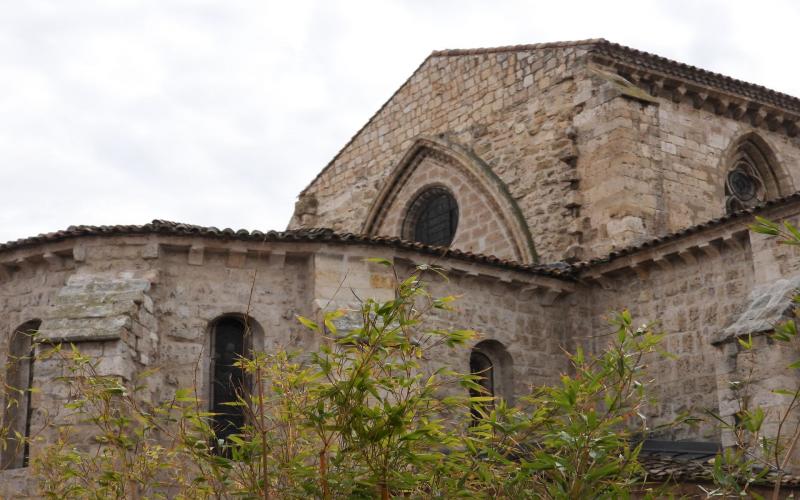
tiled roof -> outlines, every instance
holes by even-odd
[[[199,236],[216,239],[261,242],[323,242],[374,245],[414,251],[424,254],[452,258],[465,261],[487,264],[514,270],[572,280],[580,273],[592,267],[697,233],[738,220],[750,221],[756,214],[793,202],[800,202],[800,191],[790,195],[766,202],[756,207],[736,212],[622,249],[613,251],[605,256],[572,265],[562,262],[539,265],[527,265],[493,256],[427,245],[394,237],[377,236],[349,233],[339,233],[327,228],[315,228],[280,231],[270,231],[221,229],[162,220],[155,220],[145,225],[73,226],[63,230],[0,244],[0,252],[45,243],[86,236],[111,236],[145,234],[163,234],[181,236]]]
[[[769,89],[763,86],[747,82],[662,57],[657,55],[614,43],[604,40],[599,40],[592,48],[593,52],[627,64],[641,68],[646,71],[656,72],[732,94],[737,94],[747,99],[767,104],[800,114],[800,99],[790,95]]]
[[[717,450],[710,451],[694,450],[687,451],[683,449],[687,446],[710,444],[709,443],[660,442],[655,446],[648,446],[647,440],[638,457],[639,462],[647,476],[647,480],[651,482],[710,483],[712,479],[713,460],[717,454]],[[786,474],[780,477],[781,485],[794,489],[800,487],[800,476]],[[778,473],[772,470],[754,483],[760,485],[774,485],[778,477]]]
[[[763,86],[732,78],[727,76],[636,49],[600,38],[575,41],[508,46],[490,48],[441,50],[433,52],[430,57],[475,55],[508,52],[530,51],[538,49],[568,47],[584,47],[592,53],[648,71],[656,72],[698,84],[707,87],[715,88],[727,93],[740,95],[747,99],[764,103],[800,114],[800,98],[769,89]]]
[[[78,237],[97,236],[116,236],[146,234],[160,234],[176,236],[197,236],[214,239],[259,242],[313,242],[372,245],[405,250],[411,250],[424,254],[490,265],[523,272],[564,279],[573,279],[571,268],[562,264],[544,265],[526,265],[492,256],[428,245],[393,237],[372,236],[349,233],[338,233],[326,228],[316,228],[281,231],[235,230],[229,228],[221,229],[161,220],[155,220],[150,223],[142,225],[81,226],[71,226],[65,230],[40,235],[0,244],[0,252]]]
[[[776,91],[757,84],[750,83],[650,53],[615,43],[602,38],[581,40],[470,49],[450,49],[433,51],[400,86],[336,154],[303,191],[307,191],[350,145],[356,138],[380,113],[423,66],[429,60],[436,57],[452,57],[524,51],[552,48],[580,47],[585,48],[594,55],[639,68],[644,71],[658,73],[691,82],[706,87],[714,88],[726,93],[738,95],[746,99],[774,106],[800,115],[800,98]]]
[[[638,244],[610,252],[608,255],[585,262],[574,264],[573,269],[580,271],[598,264],[606,263],[618,258],[630,255],[642,250],[666,243],[719,226],[732,221],[741,220],[753,221],[754,216],[768,210],[793,202],[800,201],[800,191],[786,196],[765,202],[755,207],[728,214],[666,235],[654,238]]]

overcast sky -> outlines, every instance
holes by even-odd
[[[0,0],[0,242],[83,224],[141,224],[157,218],[234,228],[284,229],[298,193],[432,50],[505,45],[601,37],[800,96],[797,32],[800,25],[800,1],[651,1],[619,2],[420,0],[393,1],[143,0]]]

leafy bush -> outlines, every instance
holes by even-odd
[[[320,348],[314,353],[258,352],[237,362],[250,381],[233,405],[244,411],[246,424],[227,439],[216,438],[213,415],[193,388],[182,389],[158,405],[147,404],[141,394],[147,380],[129,382],[97,373],[98,362],[72,348],[40,346],[43,356],[59,358],[69,371],[59,382],[70,386],[69,414],[50,429],[58,438],[38,445],[32,463],[42,494],[52,498],[389,498],[395,496],[435,498],[470,497],[534,498],[620,498],[643,482],[636,444],[649,432],[640,410],[646,400],[645,356],[657,349],[660,338],[648,324],[636,329],[627,310],[615,316],[606,351],[591,357],[579,349],[568,357],[572,368],[553,386],[533,387],[514,408],[488,394],[480,382],[481,374],[458,373],[449,368],[434,368],[430,358],[445,348],[463,355],[479,335],[472,330],[439,328],[432,320],[434,310],[449,311],[455,298],[431,296],[422,277],[437,270],[423,266],[406,279],[396,277],[394,298],[386,301],[364,300],[356,311],[328,311],[318,322],[304,317],[298,319],[318,336]],[[342,332],[336,327],[346,314],[358,327]]]

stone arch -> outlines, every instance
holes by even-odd
[[[39,329],[42,321],[37,319],[25,322],[14,329],[9,339],[4,378],[5,393],[2,426],[9,430],[4,449],[0,450],[0,470],[24,467],[28,466],[30,428],[32,415],[31,394],[34,370],[34,349],[33,336]],[[16,435],[25,436],[22,440],[17,439]]]
[[[405,213],[408,209],[409,200],[426,188],[443,184],[441,179],[432,178],[429,184],[415,189],[413,196],[406,196],[407,200],[398,200],[398,196],[408,188],[409,181],[426,159],[431,159],[450,170],[456,178],[464,179],[490,208],[492,214],[507,237],[510,248],[506,257],[525,264],[537,263],[538,259],[530,231],[519,207],[503,182],[484,161],[466,148],[439,136],[438,138],[420,138],[414,143],[388,177],[378,195],[370,208],[362,230],[364,234],[402,237],[403,220],[389,229],[393,234],[382,234],[381,229],[387,224],[387,217],[392,211]]]
[[[514,403],[514,394],[513,359],[503,343],[493,339],[488,339],[477,343],[470,352],[470,369],[471,373],[484,376],[485,383],[484,387],[491,395],[502,398],[510,404]]]
[[[219,316],[209,322],[209,366],[208,395],[209,409],[215,413],[213,427],[218,440],[224,440],[243,426],[245,422],[245,413],[243,408],[226,404],[236,401],[239,395],[250,390],[250,382],[245,372],[241,367],[235,366],[235,361],[241,357],[251,358],[255,348],[263,339],[263,329],[253,318],[241,313],[227,313]],[[223,451],[215,448],[218,453]]]
[[[725,207],[728,213],[755,206],[765,201],[782,197],[794,192],[793,183],[788,171],[781,165],[772,148],[762,136],[755,132],[751,131],[740,136],[730,144],[724,156],[721,170],[724,174],[722,189],[724,193]],[[736,187],[736,178],[740,181],[742,187]],[[739,192],[747,194],[740,197]]]

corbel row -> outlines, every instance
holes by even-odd
[[[241,268],[245,267],[248,255],[257,256],[268,260],[270,267],[283,268],[285,264],[286,252],[282,251],[279,252],[267,250],[255,250],[240,246],[235,246],[228,248],[211,247],[201,244],[193,244],[188,248],[187,261],[189,265],[198,266],[204,265],[207,252],[212,249],[215,252],[227,252],[226,267],[233,268]]]
[[[570,282],[544,276],[532,276],[512,270],[499,270],[495,272],[488,272],[480,267],[479,265],[456,261],[448,265],[446,271],[452,276],[459,275],[479,279],[487,279],[510,285],[519,289],[519,293],[523,296],[529,296],[543,306],[552,306],[557,300],[570,294],[574,291],[574,285]]]
[[[736,228],[710,239],[691,242],[683,242],[679,245],[675,244],[668,244],[660,248],[646,249],[629,256],[612,260],[610,263],[598,265],[588,271],[582,278],[594,283],[607,290],[614,288],[613,276],[625,271],[635,273],[640,282],[649,280],[651,272],[655,269],[667,272],[674,270],[677,266],[694,266],[701,264],[703,260],[717,260],[725,250],[740,252],[746,248],[745,238],[748,232],[746,228]]]
[[[748,122],[755,127],[763,127],[775,132],[784,133],[790,137],[796,137],[800,129],[800,115],[769,105],[747,99],[721,91],[715,88],[689,83],[663,74],[643,71],[639,68],[627,65],[617,61],[603,59],[603,63],[612,67],[623,77],[654,96],[669,99],[676,103],[690,102],[695,109],[705,109],[725,117]]]
[[[70,260],[75,260],[69,251],[33,253],[28,255],[20,256],[10,260],[0,261],[0,282],[10,281],[17,273],[26,273],[34,271],[37,267],[46,266],[49,271],[56,271],[64,269]]]

